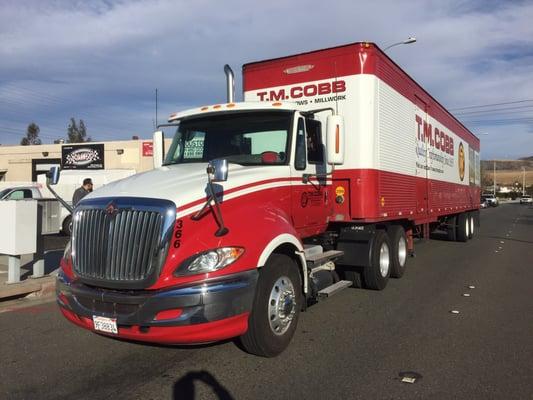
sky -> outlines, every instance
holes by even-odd
[[[237,99],[242,99],[240,70],[243,63],[294,54],[359,41],[375,42],[383,48],[414,35],[418,40],[414,44],[395,46],[387,54],[481,139],[482,159],[509,159],[533,155],[533,1],[491,0],[437,0],[312,1],[303,0],[254,2],[239,0],[211,1],[156,0],[152,1],[77,0],[0,0],[0,144],[19,144],[30,122],[38,123],[44,144],[65,137],[70,118],[83,119],[93,140],[114,140],[151,137],[155,120],[155,89],[158,88],[158,122],[162,123],[170,113],[194,107],[226,101],[224,63],[232,66],[237,78]]]

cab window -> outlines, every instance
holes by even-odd
[[[296,136],[295,165],[295,170],[304,170],[306,167],[306,153],[305,124],[303,118],[299,118],[298,121]]]
[[[307,135],[307,144],[308,162],[311,164],[322,164],[324,161],[324,147],[322,141],[322,137],[321,133],[322,129],[321,122],[316,120],[310,119],[306,119]]]

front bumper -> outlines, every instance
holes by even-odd
[[[251,270],[210,281],[184,286],[152,291],[142,290],[130,291],[96,288],[79,282],[71,281],[63,273],[58,276],[56,288],[57,301],[64,316],[77,325],[94,331],[92,316],[101,316],[117,319],[118,335],[109,334],[115,337],[159,343],[180,344],[200,343],[216,341],[238,336],[246,332],[248,325],[248,316],[251,311],[258,274],[257,270]],[[161,311],[176,310],[176,317],[169,319],[156,318]]]

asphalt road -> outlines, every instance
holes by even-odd
[[[417,245],[417,257],[410,260],[407,274],[401,280],[392,280],[384,292],[349,289],[311,308],[301,316],[297,332],[289,349],[275,359],[256,358],[243,352],[231,342],[194,348],[149,346],[105,338],[77,328],[62,318],[53,302],[0,314],[0,399],[171,399],[233,398],[238,399],[326,399],[533,399],[533,207],[510,204],[482,211],[482,227],[474,239],[465,244],[434,240]],[[400,378],[407,372],[419,378],[414,383],[403,383]]]

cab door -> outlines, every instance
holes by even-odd
[[[318,120],[298,116],[295,124],[296,128],[294,138],[293,152],[294,156],[291,163],[292,217],[294,226],[301,235],[308,236],[321,232],[325,229],[332,211],[332,199],[330,199],[328,182],[326,156],[322,123]]]

